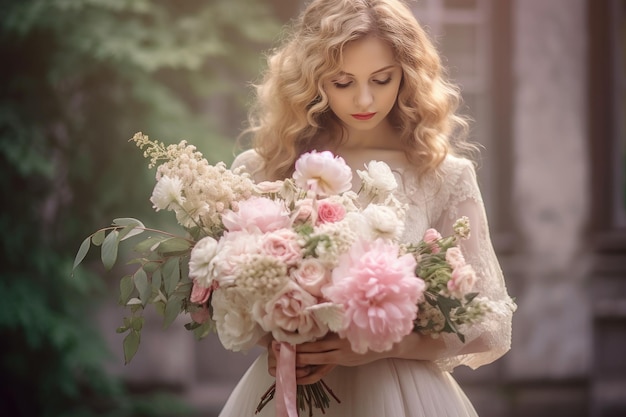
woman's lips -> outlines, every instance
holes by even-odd
[[[375,111],[374,113],[366,113],[352,114],[351,116],[356,119],[359,120],[368,120],[375,116],[376,115]]]

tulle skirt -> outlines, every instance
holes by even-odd
[[[314,417],[460,417],[477,416],[472,404],[450,374],[442,371],[432,362],[395,359],[386,359],[355,367],[337,367],[323,378],[342,403],[331,398],[331,403],[324,415],[318,410],[314,410]],[[254,417],[256,408],[260,399],[275,380],[267,373],[267,354],[263,353],[249,368],[231,394],[219,417]],[[275,417],[275,401],[271,400],[256,417]],[[301,413],[301,417],[307,417],[307,413]]]

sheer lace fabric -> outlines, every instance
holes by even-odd
[[[403,239],[407,242],[419,241],[428,228],[434,227],[444,235],[451,234],[454,221],[464,215],[470,219],[471,236],[461,244],[466,259],[477,272],[476,290],[489,301],[493,312],[480,322],[463,329],[467,341],[462,344],[456,335],[443,335],[446,348],[436,363],[395,359],[386,359],[356,367],[337,367],[324,379],[342,400],[341,404],[332,404],[325,416],[359,417],[368,416],[475,416],[475,412],[465,395],[448,372],[458,365],[465,365],[474,368],[493,362],[510,349],[511,318],[515,305],[508,295],[502,273],[490,240],[487,220],[473,165],[465,159],[448,156],[437,172],[418,178],[402,152],[378,150],[373,152],[359,151],[342,156],[353,169],[364,169],[364,164],[374,159],[387,161],[399,182],[399,198],[409,205]],[[260,397],[274,380],[267,374],[266,355],[262,355],[241,379],[220,416],[252,416]],[[245,165],[257,181],[264,180],[261,160],[254,151],[246,151],[238,156],[233,166]],[[273,401],[269,403],[259,416],[274,415]],[[354,175],[354,188],[359,189],[358,176]],[[473,350],[481,353],[469,353]]]

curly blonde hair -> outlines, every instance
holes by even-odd
[[[265,172],[275,180],[291,176],[295,161],[303,152],[326,146],[338,146],[345,138],[342,125],[330,109],[322,84],[341,69],[343,48],[350,42],[372,34],[391,45],[396,61],[401,65],[403,74],[397,101],[389,115],[392,126],[397,129],[407,156],[420,172],[435,169],[454,148],[452,137],[461,138],[460,132],[466,132],[466,120],[455,114],[460,102],[460,91],[446,79],[437,50],[408,7],[399,0],[314,0],[308,6],[287,34],[287,41],[269,56],[267,69],[260,85],[256,85],[256,102],[250,113],[248,132],[253,132],[253,146],[265,161]]]

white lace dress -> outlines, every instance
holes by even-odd
[[[409,205],[404,236],[404,241],[419,241],[428,227],[434,227],[444,235],[452,233],[451,224],[462,215],[470,218],[471,238],[461,243],[465,256],[475,269],[478,277],[476,290],[493,302],[494,314],[479,324],[463,330],[467,341],[463,345],[455,335],[444,335],[446,350],[444,358],[435,362],[397,359],[383,359],[362,366],[334,368],[324,379],[341,401],[340,405],[331,399],[331,405],[324,417],[456,417],[477,416],[474,408],[449,372],[458,365],[466,365],[474,369],[497,359],[510,349],[511,319],[515,306],[507,293],[501,270],[492,247],[483,203],[472,164],[464,159],[448,156],[439,169],[439,175],[432,174],[418,181],[402,152],[397,151],[365,150],[342,155],[353,170],[364,169],[364,164],[371,160],[382,160],[389,164],[398,178],[400,195]],[[275,380],[267,372],[267,354],[262,354],[249,368],[233,391],[219,417],[253,417],[260,398]],[[255,179],[264,179],[259,169],[261,162],[255,151],[246,151],[237,157],[233,166],[245,165],[249,171],[256,172]],[[487,350],[480,353],[463,353],[479,336],[482,344],[487,343]],[[275,416],[274,400],[255,416],[263,417]],[[314,416],[323,415],[317,409]]]

